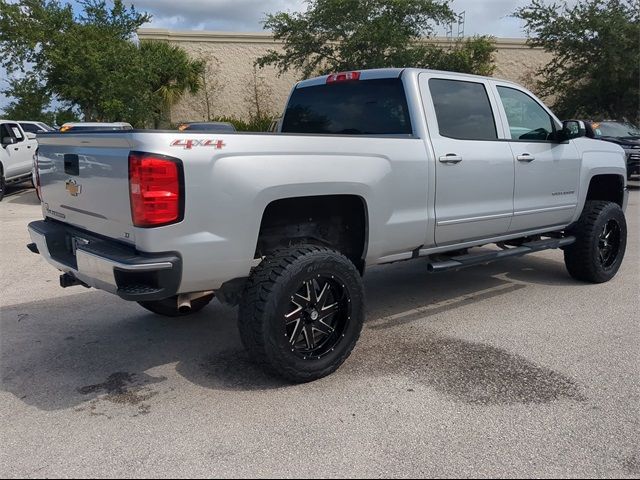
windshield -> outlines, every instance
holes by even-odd
[[[640,137],[640,130],[631,123],[613,122],[599,122],[592,124],[594,132],[597,137],[605,136],[610,137],[623,137],[636,136]]]

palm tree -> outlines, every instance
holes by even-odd
[[[157,129],[161,123],[168,123],[171,107],[177,103],[187,91],[192,94],[196,93],[203,87],[204,62],[197,60],[192,60],[182,48],[165,42],[155,41],[145,41],[140,43],[140,52],[145,66],[144,70],[148,76],[151,86],[151,90],[156,98],[156,106],[154,118],[154,125]]]

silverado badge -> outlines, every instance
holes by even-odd
[[[65,186],[66,190],[70,193],[71,196],[76,197],[82,192],[82,185],[78,184],[75,180],[71,179],[70,179],[66,181]]]

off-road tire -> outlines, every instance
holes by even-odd
[[[577,280],[594,283],[605,283],[614,277],[621,265],[626,248],[627,227],[624,213],[618,204],[606,201],[587,201],[578,222],[566,232],[576,237],[576,242],[565,248],[564,253],[565,264],[570,275]],[[600,255],[602,243],[602,235],[610,225],[618,229],[618,238],[614,246],[615,256],[603,262]]]
[[[191,301],[191,310],[187,312],[180,312],[177,307],[177,296],[170,297],[166,299],[155,301],[141,301],[137,303],[144,308],[156,314],[168,317],[183,317],[197,313],[209,304],[215,295],[211,294]]]
[[[267,257],[256,267],[247,283],[239,308],[239,328],[241,339],[252,360],[273,374],[294,383],[309,382],[331,374],[341,366],[350,355],[360,335],[364,317],[364,292],[360,274],[352,262],[340,253],[329,248],[307,244],[280,249]],[[306,356],[298,350],[294,350],[297,324],[292,332],[288,332],[287,312],[292,306],[298,287],[304,285],[319,285],[321,277],[332,285],[330,295],[336,295],[332,300],[336,313],[334,317],[336,323],[326,336],[325,351]],[[319,294],[309,292],[309,299],[322,297],[324,290]],[[306,313],[306,322],[311,322],[311,315]],[[327,300],[318,310],[323,312]],[[306,306],[314,311],[316,307]]]

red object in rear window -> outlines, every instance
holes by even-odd
[[[326,82],[327,84],[331,83],[347,81],[354,81],[359,80],[360,76],[360,72],[356,71],[351,72],[344,72],[328,75]]]
[[[131,152],[129,156],[129,180],[131,208],[133,224],[137,227],[157,227],[182,221],[184,208],[184,188],[182,162],[178,159],[161,155],[136,152]]]

